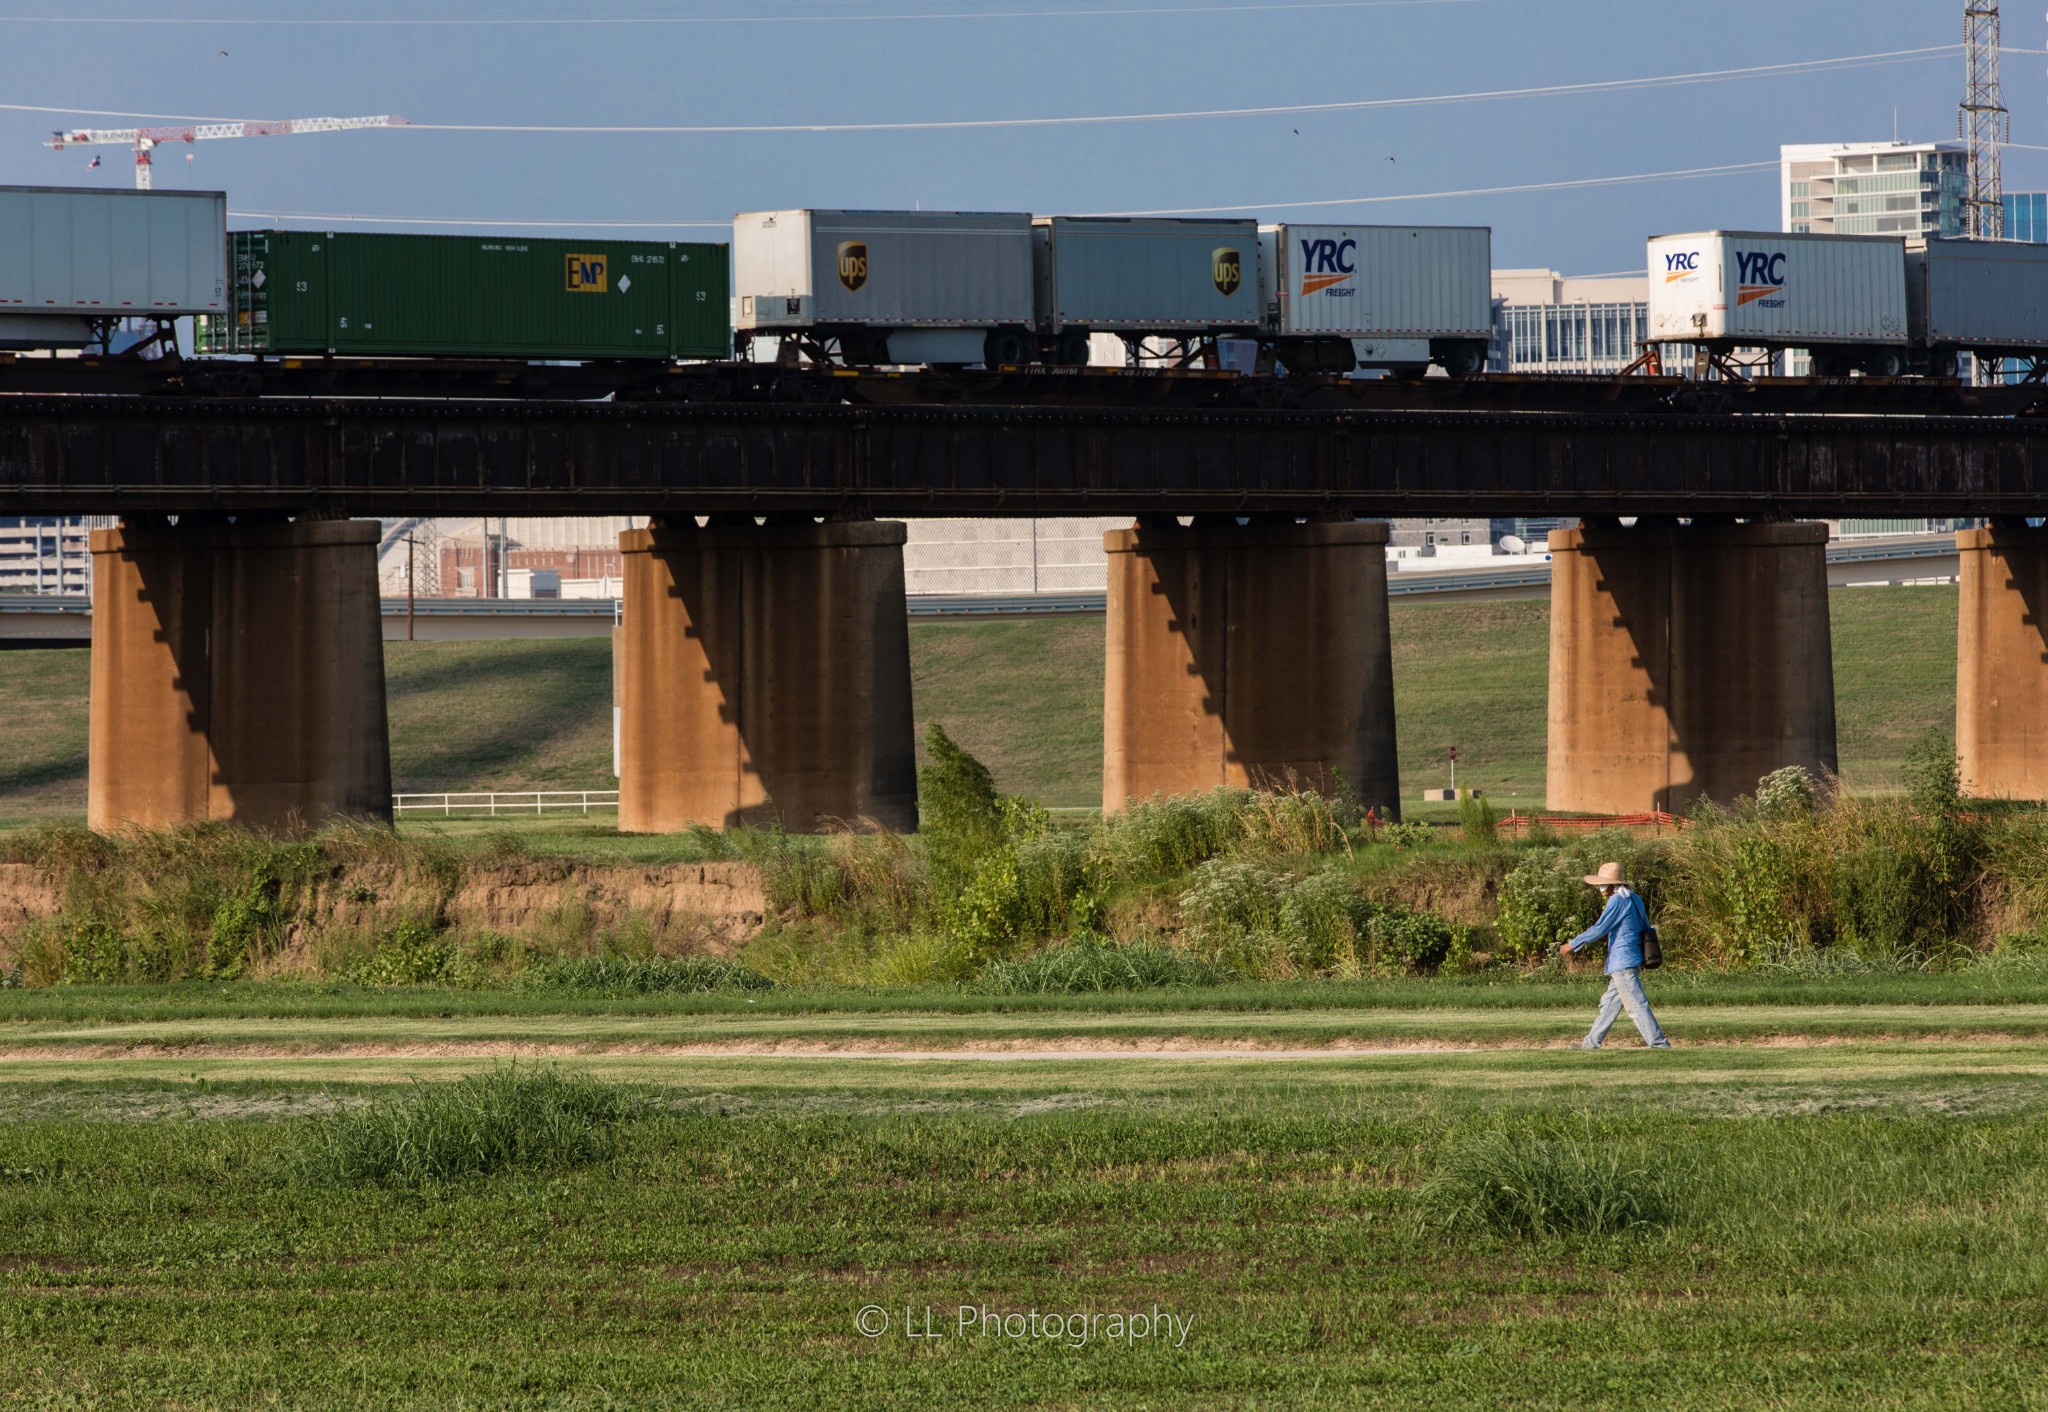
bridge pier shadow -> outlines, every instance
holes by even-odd
[[[94,638],[90,689],[88,822],[95,829],[226,820],[271,829],[344,817],[390,818],[391,794],[380,610],[375,568],[376,523],[332,520],[204,522],[188,517],[177,524],[133,524],[92,534]]]
[[[1386,588],[1386,525],[1359,521],[1236,523],[1233,518],[1181,526],[1171,518],[1150,518],[1104,537],[1109,562],[1103,809],[1115,812],[1130,798],[1197,793],[1221,786],[1349,788],[1388,817],[1398,817],[1399,794]]]
[[[866,821],[904,832],[916,828],[916,779],[902,545],[907,535],[902,523],[794,521],[762,525],[741,521],[667,524],[622,534],[625,603],[619,639],[620,827],[631,833],[775,823],[795,833]]]
[[[1760,776],[1789,765],[1833,772],[1837,759],[1825,554],[1827,528],[1821,524],[1642,521],[1632,527],[1591,519],[1576,529],[1551,533],[1552,589],[1547,806],[1558,811],[1611,814],[1680,809],[1699,797],[1724,801],[1753,790]]]

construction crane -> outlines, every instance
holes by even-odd
[[[115,145],[132,146],[135,154],[135,183],[138,190],[152,189],[152,150],[163,143],[338,131],[408,125],[406,118],[390,115],[347,118],[318,118],[230,123],[215,123],[131,129],[85,129],[55,132],[48,145],[57,152],[72,146]]]
[[[1959,134],[1968,141],[1967,233],[1976,239],[1997,240],[2003,235],[2002,173],[2002,147],[2010,138],[2010,117],[2002,98],[1999,70],[2000,20],[1998,0],[1965,0],[1964,26],[1967,79],[1966,97],[1959,110]]]

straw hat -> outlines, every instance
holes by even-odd
[[[1617,862],[1608,862],[1601,865],[1597,873],[1583,876],[1584,882],[1595,887],[1608,887],[1621,886],[1626,884],[1621,863]]]

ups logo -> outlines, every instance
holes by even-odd
[[[868,275],[868,251],[864,242],[843,242],[837,248],[837,271],[840,282],[850,291],[858,291],[866,282]]]
[[[1240,286],[1242,277],[1241,254],[1235,247],[1223,247],[1212,250],[1212,279],[1219,293],[1225,296],[1232,295]]]

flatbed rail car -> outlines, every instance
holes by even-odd
[[[222,316],[201,319],[195,348],[209,354],[549,359],[715,360],[731,358],[728,249],[724,244],[543,239],[348,232],[243,231],[230,236],[229,308]]]

